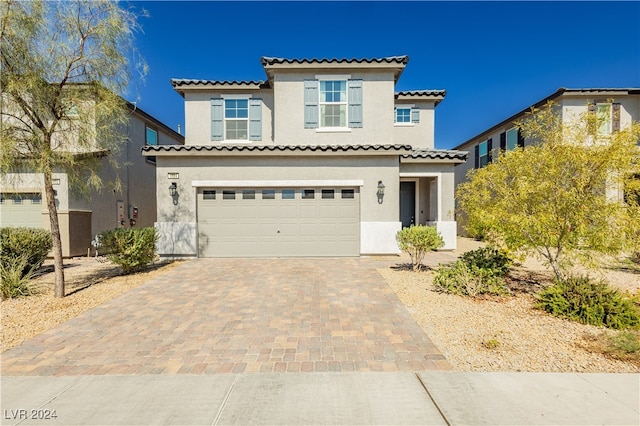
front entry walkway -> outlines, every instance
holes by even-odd
[[[264,372],[416,371],[451,369],[450,365],[411,317],[408,311],[375,270],[382,262],[366,258],[318,259],[200,259],[187,262],[105,304],[99,306],[2,354],[2,375],[69,375],[202,374]]]

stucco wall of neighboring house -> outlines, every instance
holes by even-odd
[[[158,156],[157,187],[158,212],[157,225],[164,243],[159,244],[159,254],[166,254],[170,249],[174,255],[197,256],[196,232],[197,228],[196,207],[196,188],[192,185],[193,181],[211,180],[218,181],[261,181],[296,180],[300,181],[323,180],[363,180],[363,185],[360,189],[360,214],[362,239],[370,238],[372,232],[387,232],[374,237],[384,240],[382,246],[391,247],[390,252],[398,252],[394,242],[395,230],[399,229],[399,206],[397,201],[399,196],[398,156],[376,156],[362,157],[348,156],[282,157],[162,157]],[[168,187],[174,180],[168,179],[168,173],[180,173],[177,182],[179,196],[177,204],[173,205],[173,199],[169,196]],[[376,196],[378,181],[382,180],[386,187],[384,201],[380,205]]]
[[[393,143],[394,101],[394,80],[392,72],[367,72],[343,69],[331,71],[312,71],[308,73],[288,72],[280,72],[274,75],[274,127],[275,143],[283,145],[321,145],[388,144]],[[305,129],[304,124],[304,80],[319,77],[326,75],[334,75],[347,76],[351,79],[363,79],[362,95],[363,115],[363,123],[362,128],[355,128],[338,131],[319,129]]]
[[[185,91],[185,134],[186,136],[185,145],[207,145],[225,143],[211,140],[211,99],[227,96],[248,96],[262,99],[262,141],[246,141],[252,144],[269,144],[273,143],[273,128],[272,128],[274,105],[274,99],[273,90],[269,89],[259,90],[221,89],[209,90]]]
[[[423,101],[396,101],[395,106],[405,105],[412,106],[420,110],[420,121],[417,123],[394,123],[393,130],[393,143],[398,144],[406,144],[410,145],[415,149],[434,149],[435,107],[435,102],[431,101],[427,102]]]

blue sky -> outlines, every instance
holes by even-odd
[[[360,58],[408,55],[410,60],[395,90],[446,89],[447,97],[436,109],[435,148],[448,149],[460,144],[478,133],[552,93],[560,87],[640,87],[640,2],[381,2],[280,2],[156,1],[132,3],[149,11],[150,17],[140,20],[144,33],[137,34],[136,45],[150,67],[145,83],[128,97],[141,108],[175,129],[179,123],[184,128],[184,101],[171,87],[169,78],[189,78],[223,80],[260,80],[266,78],[259,57],[272,56],[291,58],[335,57]]]

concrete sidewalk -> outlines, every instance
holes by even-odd
[[[173,424],[177,425],[288,424],[292,425],[325,424],[352,425],[356,424],[513,425],[640,425],[640,376],[633,374],[517,373],[403,372],[387,373],[343,372],[339,373],[263,373],[246,374],[30,377],[20,376],[2,376],[1,423],[10,425],[52,424],[77,425]],[[56,418],[41,419],[54,413]]]

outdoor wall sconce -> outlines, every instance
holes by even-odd
[[[378,203],[381,204],[383,203],[384,193],[385,189],[385,185],[383,184],[381,180],[379,181],[378,182],[377,189],[377,193]]]
[[[173,204],[176,205],[178,204],[178,197],[177,186],[176,182],[172,182],[170,186],[169,187],[169,191],[170,195],[173,199]]]

